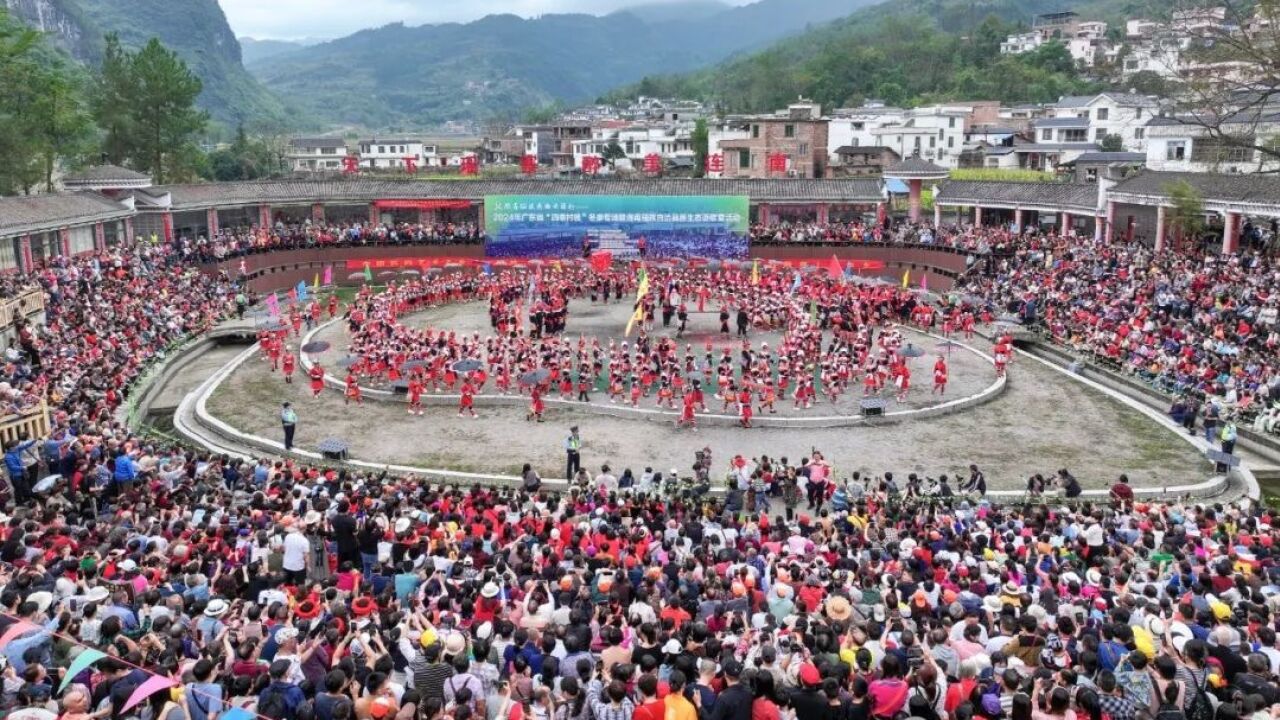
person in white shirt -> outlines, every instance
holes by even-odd
[[[293,526],[284,537],[282,566],[286,576],[286,582],[290,584],[302,584],[306,578],[307,556],[310,550],[310,542],[297,526]]]

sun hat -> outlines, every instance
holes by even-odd
[[[831,620],[843,622],[848,620],[852,614],[852,607],[848,599],[838,595],[827,598],[826,602],[825,613]]]
[[[212,618],[218,618],[225,614],[230,609],[228,604],[223,598],[213,598],[207,605],[204,611],[204,616]]]
[[[499,594],[500,590],[497,584],[493,582],[488,582],[481,588],[481,596],[487,598],[494,598]]]

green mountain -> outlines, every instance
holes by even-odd
[[[217,121],[233,127],[242,123],[251,129],[272,130],[288,124],[289,117],[282,103],[245,70],[241,58],[241,48],[216,0],[1,0],[13,16],[45,32],[55,44],[82,62],[93,65],[100,61],[105,33],[116,32],[127,47],[142,47],[154,36],[176,52],[203,81],[203,90],[198,102]]]
[[[989,99],[1009,102],[1054,100],[1061,95],[1088,92],[1097,86],[1077,72],[1064,48],[1054,44],[1023,56],[1000,56],[999,45],[1006,35],[1028,25],[1037,14],[1074,10],[1087,19],[1103,19],[1116,26],[1127,17],[1143,16],[1144,0],[895,0],[861,9],[844,18],[781,41],[760,52],[740,55],[707,68],[684,74],[653,75],[604,95],[603,100],[615,101],[642,95],[697,97],[713,103],[726,112],[764,112],[784,106],[801,94],[830,107],[856,105],[869,98],[909,105],[960,99]]]
[[[313,116],[334,124],[352,124],[377,129],[413,128],[454,119],[485,120],[516,117],[523,109],[553,102],[581,102],[652,72],[666,73],[686,71],[722,60],[733,53],[763,47],[777,39],[843,15],[874,0],[760,0],[754,4],[706,12],[705,2],[689,6],[702,10],[680,19],[642,19],[653,14],[653,8],[641,9],[639,15],[624,10],[604,17],[562,14],[526,19],[511,15],[491,15],[471,23],[407,27],[400,23],[363,31],[313,47],[269,57],[250,65],[251,71],[281,97]]]

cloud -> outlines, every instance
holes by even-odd
[[[221,0],[221,5],[236,35],[259,38],[292,39],[311,37],[341,37],[362,29],[400,22],[410,25],[449,22],[467,22],[490,14],[510,13],[528,17],[549,13],[579,13],[606,14],[623,7],[676,0],[364,0],[358,2],[343,0]],[[750,0],[728,0],[733,4],[744,4]]]

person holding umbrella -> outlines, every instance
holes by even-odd
[[[286,451],[290,451],[293,446],[293,440],[295,433],[298,417],[296,412],[288,401],[282,404],[281,419],[284,437],[284,447]]]

